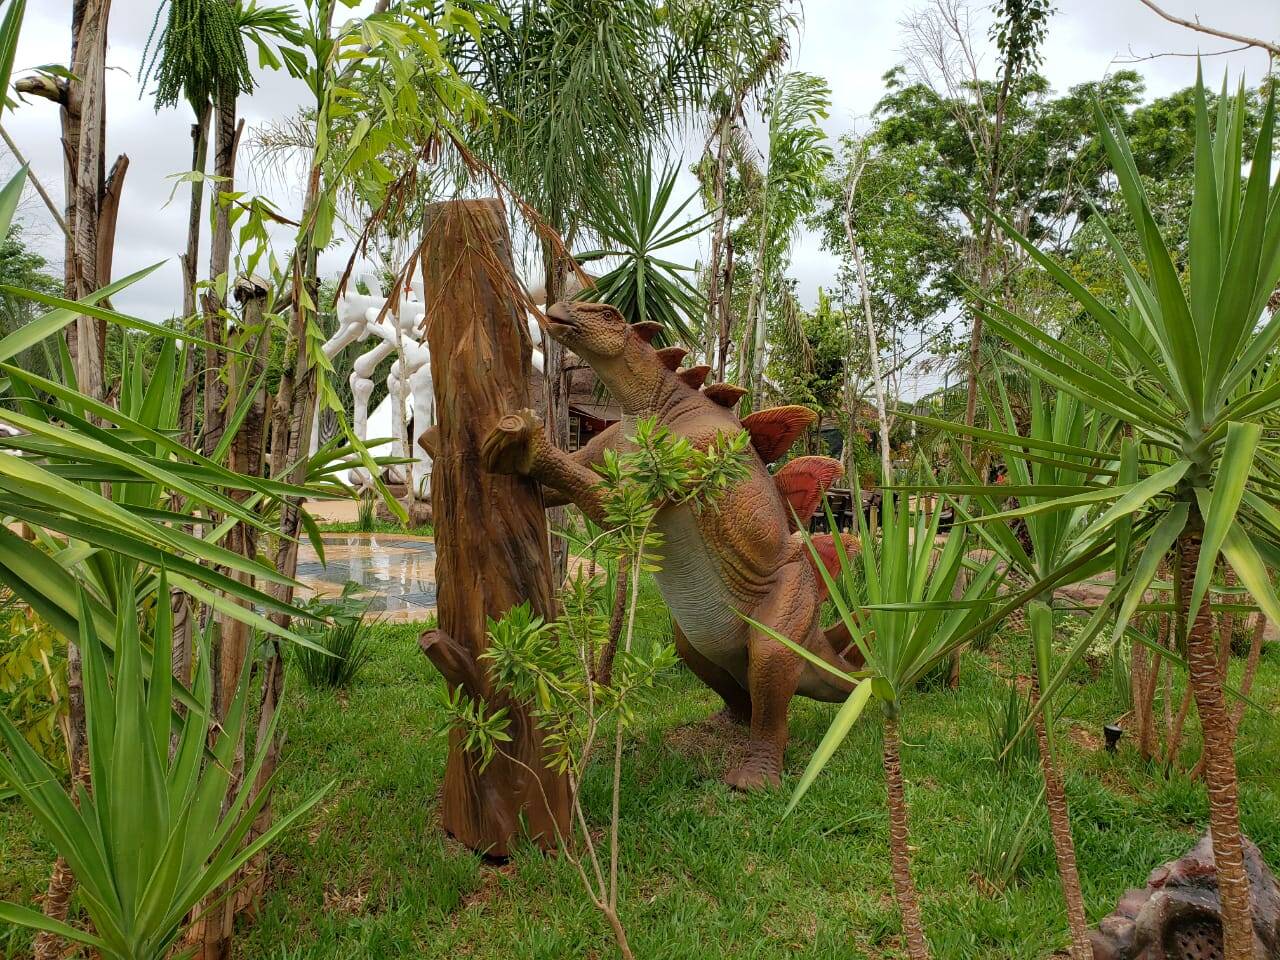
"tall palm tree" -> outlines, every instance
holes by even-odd
[[[821,183],[821,173],[833,156],[820,122],[828,116],[831,93],[825,79],[799,71],[786,73],[768,96],[765,108],[768,122],[766,150],[759,190],[757,239],[746,325],[743,338],[740,370],[748,379],[751,403],[759,404],[765,360],[767,302],[802,218],[813,209]]]
[[[1130,476],[1067,496],[1043,500],[1014,512],[1022,515],[1109,504],[1081,535],[1084,540],[1133,516],[1132,545],[1141,549],[1116,629],[1122,630],[1171,544],[1174,552],[1176,630],[1187,651],[1190,683],[1203,729],[1210,826],[1221,898],[1226,960],[1249,960],[1252,954],[1249,882],[1244,870],[1232,728],[1227,712],[1207,594],[1221,557],[1269,618],[1280,623],[1280,607],[1265,565],[1280,557],[1280,498],[1276,495],[1280,448],[1272,428],[1280,411],[1280,367],[1274,361],[1280,318],[1269,300],[1280,277],[1280,184],[1271,180],[1275,93],[1264,108],[1248,176],[1242,177],[1245,95],[1221,96],[1212,124],[1202,84],[1196,79],[1194,185],[1189,227],[1189,281],[1185,285],[1153,216],[1151,204],[1120,126],[1097,109],[1098,129],[1140,240],[1142,261],[1134,263],[1115,236],[1107,235],[1127,284],[1131,307],[1124,317],[1105,307],[1065,269],[1004,220],[1000,225],[1097,323],[1113,366],[1101,366],[1041,327],[987,301],[987,321],[1024,353],[1013,358],[1052,385],[1128,426],[1136,449]]]
[[[505,0],[496,4],[510,25],[456,51],[460,74],[494,107],[492,122],[469,137],[468,148],[485,160],[570,248],[580,240],[593,185],[614,182],[619,167],[642,157],[706,104],[735,58],[753,62],[773,47],[777,2],[739,0],[710,4],[696,0],[675,0],[660,7],[646,0],[564,0],[553,5],[524,0]],[[568,395],[561,346],[548,339],[543,383],[548,433],[562,447],[568,436]],[[570,266],[553,240],[544,235],[538,242],[548,303],[563,298]],[[562,570],[568,554],[557,537],[556,559]]]

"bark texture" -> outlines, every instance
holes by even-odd
[[[62,922],[67,922],[70,902],[77,881],[65,858],[57,856],[42,905],[44,916]],[[34,938],[32,952],[33,960],[57,960],[64,955],[67,945],[63,938],[46,931],[39,931]],[[89,782],[88,756],[82,756],[72,781],[72,791],[73,803],[79,808],[77,787],[87,787]]]
[[[896,900],[901,914],[904,937],[911,960],[929,960],[931,954],[925,936],[918,895],[911,872],[910,858],[908,816],[900,761],[900,738],[897,719],[887,715],[884,729],[883,762],[886,776],[890,825],[891,870]]]
[[[1048,812],[1054,849],[1065,903],[1071,940],[1070,955],[1073,960],[1093,960],[1093,952],[1090,943],[1073,838],[1071,833],[1069,809],[1061,778],[1054,759],[1048,735],[1048,727],[1044,710],[1036,713],[1035,726],[1045,791],[1045,801]],[[1040,698],[1039,680],[1036,670],[1031,670],[1031,706],[1035,708]]]
[[[1249,882],[1244,863],[1244,852],[1240,828],[1233,727],[1226,708],[1214,638],[1213,621],[1207,596],[1197,611],[1182,609],[1189,602],[1201,549],[1201,527],[1197,510],[1194,515],[1188,529],[1179,537],[1179,612],[1183,621],[1188,622],[1187,649],[1190,685],[1201,721],[1204,743],[1205,778],[1209,800],[1209,822],[1220,897],[1224,945],[1224,960],[1254,960]]]
[[[553,574],[541,494],[535,482],[518,476],[489,474],[479,465],[482,440],[504,415],[528,407],[531,344],[519,302],[505,217],[497,200],[439,202],[426,209],[423,265],[427,332],[438,415],[438,451],[434,466],[432,497],[437,536],[438,628],[423,635],[421,647],[449,684],[486,703],[486,711],[509,708],[511,742],[481,771],[476,758],[463,750],[459,733],[451,735],[440,816],[445,829],[468,847],[495,856],[507,856],[524,819],[531,838],[548,849],[569,833],[568,781],[545,766],[542,733],[520,705],[495,694],[480,657],[488,644],[486,617],[498,618],[526,599],[535,614],[551,617],[554,603]]]

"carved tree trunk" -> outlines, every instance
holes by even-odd
[[[487,647],[486,617],[499,617],[526,599],[536,615],[552,616],[554,598],[552,568],[542,501],[537,485],[525,478],[487,473],[480,465],[480,443],[503,416],[528,407],[531,343],[516,290],[506,219],[497,200],[449,201],[427,207],[423,263],[426,336],[429,344],[437,409],[438,449],[434,465],[432,499],[436,526],[439,629],[424,633],[420,645],[451,686],[486,702],[486,712],[509,707],[511,742],[481,771],[476,758],[462,749],[460,734],[451,735],[440,816],[446,830],[472,849],[506,857],[523,819],[531,836],[545,848],[570,832],[568,782],[545,766],[542,735],[524,708],[495,693],[479,656]]]

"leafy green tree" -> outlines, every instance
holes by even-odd
[[[27,244],[20,224],[15,222],[0,244],[0,302],[0,338],[8,336],[36,319],[40,312],[37,304],[4,288],[23,288],[46,294],[58,294],[62,288],[62,280],[49,273],[47,260]],[[40,341],[17,353],[14,358],[17,365],[47,377],[61,366],[55,351],[50,350],[46,341]]]
[[[777,325],[788,334],[778,342],[779,348],[771,353],[767,370],[769,380],[787,402],[808,406],[820,412],[819,421],[808,431],[806,445],[808,453],[826,453],[819,448],[818,438],[822,420],[829,416],[839,419],[846,415],[843,403],[848,368],[859,354],[850,334],[850,322],[845,313],[827,293],[820,288],[817,303],[812,311],[800,307],[793,293],[788,292],[789,309],[797,311],[797,319],[791,323]]]
[[[750,403],[760,404],[767,345],[767,302],[776,293],[796,233],[804,217],[811,212],[823,170],[832,157],[821,124],[830,110],[830,91],[824,79],[798,71],[785,74],[772,89],[765,103],[767,131],[764,165],[758,177],[759,208],[750,293],[741,345],[740,374],[748,379]]]

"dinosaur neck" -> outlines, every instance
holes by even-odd
[[[654,362],[652,357],[625,354],[616,360],[596,367],[597,374],[621,407],[624,416],[633,419],[664,413],[678,397],[681,386],[672,373]]]

